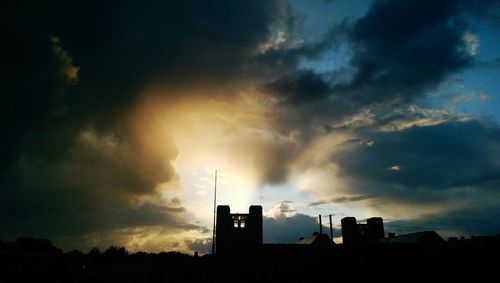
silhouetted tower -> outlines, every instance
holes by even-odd
[[[383,239],[385,236],[383,220],[381,217],[374,217],[367,219],[367,235],[368,241],[373,242],[375,242],[379,240],[379,239]]]
[[[345,217],[341,220],[342,228],[342,235],[344,244],[354,246],[367,243],[374,242],[384,238],[385,233],[384,232],[383,219],[380,217],[374,217],[367,219],[367,224],[358,224],[355,217]]]
[[[262,206],[258,205],[252,205],[249,209],[249,215],[247,219],[247,226],[248,232],[254,244],[259,246],[263,244],[263,219]]]
[[[342,232],[343,244],[347,245],[351,245],[355,243],[357,240],[358,234],[358,229],[355,217],[345,217],[341,219],[341,226]]]
[[[255,205],[250,206],[248,214],[230,214],[230,207],[226,205],[217,205],[216,238],[216,250],[217,254],[246,253],[251,251],[255,251],[261,247],[263,242],[262,207]]]

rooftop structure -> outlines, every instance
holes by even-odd
[[[425,244],[436,243],[441,244],[445,241],[434,231],[423,231],[419,232],[401,235],[393,235],[391,232],[389,237],[378,240],[382,243],[397,244]]]
[[[356,218],[354,217],[345,217],[341,219],[342,230],[343,244],[346,245],[357,245],[365,243],[374,242],[384,238],[385,235],[384,230],[383,218],[379,217],[374,217],[367,219],[366,224],[357,223]]]
[[[248,214],[242,214],[238,213],[234,214],[230,214],[230,207],[226,205],[218,205],[217,210],[216,235],[216,254],[232,254],[253,251],[261,247],[263,242],[262,208],[260,205],[254,205],[250,206]]]

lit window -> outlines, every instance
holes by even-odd
[[[233,227],[239,229],[244,229],[245,227],[246,215],[234,215],[232,216],[233,222]]]

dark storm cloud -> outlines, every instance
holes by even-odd
[[[464,36],[469,30],[471,23],[470,16],[474,15],[480,21],[481,10],[485,11],[497,4],[487,1],[482,8],[467,1],[440,1],[436,3],[429,1],[375,1],[367,14],[353,22],[344,21],[331,28],[322,41],[287,49],[272,49],[257,58],[264,61],[262,68],[269,62],[281,64],[283,75],[270,76],[268,82],[262,84],[261,90],[282,102],[273,116],[276,132],[287,136],[298,133],[293,153],[301,153],[318,135],[318,128],[322,128],[329,132],[333,130],[370,129],[390,126],[396,128],[396,124],[419,119],[428,114],[417,111],[404,111],[409,105],[422,101],[429,90],[434,89],[448,77],[474,65],[474,56],[468,52]],[[328,73],[318,73],[317,71],[300,69],[300,60],[304,58],[313,59],[347,41],[350,57],[349,65]],[[296,154],[288,154],[286,159],[281,158],[281,151],[274,151],[278,154],[268,154],[266,159],[281,160],[269,170],[264,170],[263,176],[270,176],[262,181],[272,183],[285,181],[290,167],[295,160]],[[343,122],[367,109],[374,115],[350,123]],[[263,169],[270,163],[264,161]],[[442,114],[442,119],[450,118]],[[364,123],[370,118],[370,123]],[[471,6],[477,7],[471,10]]]
[[[271,22],[283,15],[279,5],[272,1],[241,2],[237,1],[214,2],[210,1],[55,1],[49,2],[14,1],[1,3],[1,26],[3,39],[1,49],[2,136],[1,141],[1,235],[22,235],[59,236],[67,234],[88,233],[101,230],[153,225],[176,229],[200,229],[195,225],[183,223],[180,214],[183,210],[179,205],[145,201],[144,197],[158,198],[157,185],[161,183],[175,183],[178,177],[170,162],[178,156],[175,146],[167,142],[161,154],[146,147],[129,124],[129,116],[143,88],[155,83],[165,85],[173,91],[202,84],[206,87],[222,85],[238,79],[244,79],[254,67],[250,64],[259,44],[267,39]]]
[[[366,194],[384,195],[384,197],[410,201],[414,200],[423,201],[427,200],[438,201],[437,190],[445,194],[447,190],[462,187],[476,187],[478,191],[482,187],[497,190],[495,186],[500,180],[500,165],[496,157],[500,154],[500,129],[496,123],[492,122],[471,120],[467,122],[453,122],[430,126],[412,127],[402,131],[390,132],[377,132],[365,133],[366,137],[374,141],[372,147],[360,146],[342,152],[334,157],[333,161],[341,166],[341,174],[357,182],[359,186],[352,188]]]
[[[85,94],[77,97],[71,102],[92,112],[92,119],[98,120],[99,126],[117,122],[110,119],[127,111],[136,98],[138,91],[148,83],[160,81],[173,87],[203,84],[207,87],[211,85],[225,83],[229,80],[244,77],[244,72],[259,43],[267,39],[269,23],[281,14],[275,1],[254,1],[250,2],[230,1],[127,1],[118,3],[98,1],[61,1],[48,6],[42,3],[26,3],[18,11],[22,18],[36,23],[43,32],[60,38],[62,47],[69,51],[75,62],[80,68],[80,82]],[[82,111],[85,116],[89,111]]]
[[[365,16],[351,22],[346,21],[336,24],[320,43],[315,44],[310,53],[305,52],[293,57],[296,61],[292,68],[288,68],[285,75],[265,85],[263,90],[290,102],[290,107],[282,109],[276,117],[276,122],[280,130],[284,132],[301,131],[305,142],[316,134],[307,132],[322,125],[331,126],[364,110],[369,109],[383,111],[391,111],[420,101],[425,98],[427,92],[435,88],[448,77],[474,65],[474,56],[468,52],[467,44],[463,37],[470,30],[472,15],[481,23],[480,12],[495,6],[495,2],[486,2],[481,8],[466,1],[375,1]],[[314,73],[298,68],[300,58],[314,58],[324,52],[337,48],[342,44],[348,44],[348,53],[340,56],[350,56],[348,66],[342,66],[339,70],[323,73]],[[381,118],[385,113],[375,113],[379,125],[392,122]],[[470,9],[471,5],[476,7],[475,12]]]
[[[465,21],[461,17],[463,13],[458,1],[376,1],[365,16],[351,26],[348,32],[348,38],[353,49],[351,65],[357,70],[352,79],[348,84],[337,85],[336,90],[348,96],[351,102],[363,106],[395,99],[410,101],[416,96],[422,95],[427,88],[434,86],[443,80],[446,76],[471,65],[473,57],[466,52],[464,42],[462,38],[468,27]]]
[[[341,119],[354,114],[367,107],[372,107],[386,103],[392,103],[397,108],[425,96],[426,92],[435,87],[450,75],[474,66],[474,56],[467,51],[467,46],[463,35],[468,32],[472,21],[488,21],[480,15],[491,15],[498,10],[498,3],[489,0],[482,5],[476,5],[470,1],[411,1],[375,1],[366,14],[354,22],[343,21],[335,26],[327,33],[321,44],[316,44],[311,58],[347,42],[349,51],[346,56],[350,56],[349,65],[329,73],[315,74],[299,69],[296,63],[294,69],[289,70],[287,75],[271,83],[264,89],[289,100],[293,105],[291,111],[300,116],[306,126],[312,121],[320,119],[328,121]],[[308,104],[315,101],[319,102],[312,107]],[[282,121],[285,126],[289,116]],[[296,111],[301,105],[306,108]],[[297,124],[292,118],[291,124]],[[310,76],[303,77],[304,72]]]
[[[323,99],[328,95],[330,88],[328,84],[317,74],[310,70],[306,70],[289,76],[285,76],[269,84],[266,88],[269,92],[274,93],[280,96],[286,96],[284,98],[288,103],[296,105],[306,103],[310,101],[315,101]]]
[[[26,22],[18,15],[16,10],[1,3],[0,27],[3,38],[0,51],[1,65],[0,64],[1,92],[0,115],[2,127],[2,135],[0,149],[2,157],[0,161],[0,169],[5,170],[17,159],[20,152],[29,148],[36,146],[38,151],[50,151],[56,148],[67,147],[67,139],[57,139],[49,143],[42,143],[34,144],[32,136],[44,132],[44,136],[53,136],[56,131],[69,132],[70,136],[74,132],[68,122],[63,123],[64,115],[64,97],[74,83],[64,72],[69,63],[57,50],[57,43],[48,36],[37,32],[35,24]],[[45,132],[49,125],[54,130]]]

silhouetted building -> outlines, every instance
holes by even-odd
[[[365,243],[377,242],[378,240],[383,239],[385,234],[384,231],[383,219],[380,217],[373,217],[368,219],[366,224],[358,224],[355,217],[345,217],[341,219],[343,244],[348,245],[357,245]]]
[[[307,237],[302,237],[294,244],[303,245],[310,245],[318,247],[322,247],[326,248],[333,247],[335,244],[333,240],[328,236],[325,234],[314,232],[311,236]]]
[[[440,236],[434,231],[422,231],[424,232],[419,232],[401,235],[395,235],[391,232],[389,237],[378,240],[382,243],[399,244],[416,244],[430,246],[443,245],[444,241],[441,236]]]
[[[445,242],[435,231],[424,231],[413,233],[400,235],[396,235],[392,233],[386,238],[378,240],[382,244],[387,248],[385,250],[393,254],[402,254],[423,257],[430,257],[439,255],[444,252]]]
[[[216,235],[216,254],[239,254],[257,250],[260,249],[263,243],[262,207],[263,206],[254,205],[250,206],[248,214],[230,214],[230,207],[226,205],[218,205],[217,210]]]

